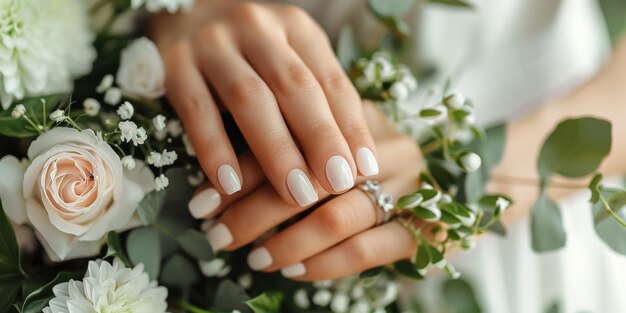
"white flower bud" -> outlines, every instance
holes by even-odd
[[[154,117],[152,121],[155,128],[158,131],[164,130],[166,126],[165,121],[166,120],[165,116],[159,114],[155,117]]]
[[[121,104],[116,112],[120,117],[122,120],[126,120],[131,119],[134,113],[134,109],[133,105],[129,102],[125,101],[122,105]]]
[[[116,87],[110,87],[106,92],[104,96],[104,102],[110,105],[116,105],[120,102],[122,97],[122,93],[120,89]]]
[[[52,121],[56,122],[60,122],[64,121],[67,117],[65,115],[63,110],[57,110],[53,112],[52,112],[49,117]]]
[[[99,84],[96,88],[96,92],[98,93],[102,93],[106,91],[110,88],[112,87],[114,80],[114,76],[110,74],[106,74],[108,75],[105,75]]]
[[[469,226],[473,225],[476,220],[476,216],[475,213],[471,212],[469,212],[469,217],[467,217],[460,215],[455,215],[461,222],[464,226],[471,227]]]
[[[332,285],[332,281],[330,280],[322,280],[324,281],[319,281],[313,282],[313,286],[316,288],[321,289],[326,288],[330,288]]]
[[[220,258],[214,258],[213,260],[209,261],[202,261],[198,262],[199,264],[200,270],[204,276],[209,277],[213,277],[218,276],[219,273],[225,268],[226,264],[224,260]]]
[[[465,102],[465,98],[462,94],[458,92],[455,92],[446,97],[446,104],[455,109],[459,109],[462,108]]]
[[[20,104],[16,105],[11,113],[11,116],[15,119],[21,118],[26,112],[26,109],[24,105],[23,104]]]
[[[133,135],[132,141],[135,146],[143,144],[147,139],[147,135],[146,131],[143,127],[139,127],[135,132]]]
[[[245,273],[238,278],[238,283],[245,289],[249,289],[252,285],[252,277],[251,273],[247,272],[249,273]]]
[[[308,309],[310,306],[310,301],[307,294],[306,290],[301,288],[296,291],[293,296],[293,300],[296,306],[301,309]]]
[[[426,219],[423,219],[427,222],[429,222],[431,223],[439,221],[441,217],[442,213],[440,209],[435,204],[431,204],[433,205],[423,206],[423,208],[429,211],[434,214],[434,217]]]
[[[128,156],[124,156],[121,160],[121,164],[126,168],[130,170],[134,169],[136,165],[135,159],[130,155],[126,155]]]
[[[162,174],[156,178],[155,181],[156,190],[159,191],[165,189],[169,184],[169,179],[163,174]]]
[[[83,107],[85,112],[88,116],[97,116],[100,111],[101,107],[100,103],[95,99],[91,98],[86,98],[83,103]]]
[[[500,197],[496,200],[495,204],[496,206],[495,211],[495,215],[497,216],[501,214],[510,206],[511,202],[508,200],[502,197]]]
[[[462,154],[459,159],[458,162],[461,168],[462,168],[467,172],[473,172],[479,169],[481,165],[482,161],[479,155],[473,152],[469,152]]]
[[[336,293],[334,296],[330,305],[331,310],[334,312],[344,312],[348,309],[350,302],[350,300],[348,296],[344,293]]]
[[[329,290],[325,289],[320,289],[314,294],[313,299],[313,303],[319,306],[326,306],[330,303],[332,296],[331,292]]]
[[[411,74],[411,75],[403,75],[400,81],[408,87],[409,91],[413,91],[417,89],[418,85],[418,83],[415,77]]]
[[[472,251],[476,244],[476,242],[473,238],[467,237],[463,239],[461,243],[461,248],[466,251]]]
[[[168,121],[166,126],[171,136],[175,138],[179,137],[183,133],[183,129],[180,121],[176,119],[171,119],[173,120]]]
[[[120,129],[121,133],[121,140],[124,142],[130,142],[133,138],[134,137],[136,132],[137,132],[137,126],[134,122],[130,121],[121,121],[123,122],[119,122],[118,127]]]
[[[399,81],[394,83],[393,83],[389,90],[391,97],[395,99],[396,100],[402,101],[407,99],[409,95],[409,89],[403,82]]]

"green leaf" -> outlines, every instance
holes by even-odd
[[[53,287],[58,284],[63,282],[67,282],[72,279],[80,279],[83,275],[79,273],[75,272],[60,272],[54,279],[38,289],[33,292],[26,297],[22,306],[21,313],[40,313],[42,310],[54,296],[52,292]]]
[[[623,255],[626,255],[626,228],[622,226],[619,222],[612,218],[602,218],[610,216],[605,208],[603,207],[601,201],[592,206],[592,212],[595,217],[594,229],[599,238],[607,244],[614,251]],[[620,198],[623,199],[625,191],[611,188],[600,188],[600,192],[604,198],[612,199],[615,201]],[[620,207],[609,205],[622,220],[626,220],[626,212],[623,210],[618,210]]]
[[[421,243],[423,244],[420,244],[417,251],[415,264],[416,268],[420,270],[424,269],[431,263],[430,260],[429,251],[428,247],[425,243]]]
[[[463,279],[449,279],[443,284],[442,291],[445,305],[449,308],[449,312],[454,313],[478,313],[482,311],[471,285]]]
[[[401,208],[414,208],[418,205],[423,201],[423,197],[422,195],[418,193],[413,193],[415,194],[412,194],[400,197],[397,202],[397,206]]]
[[[414,264],[408,260],[402,260],[394,263],[394,268],[397,273],[409,278],[413,279],[420,280],[424,278],[417,270]]]
[[[600,189],[599,191],[601,181],[603,177],[603,175],[599,173],[597,173],[592,179],[589,184],[589,188],[592,194],[590,201],[591,203],[595,203],[598,202],[600,194]]]
[[[554,301],[546,310],[545,313],[557,313],[561,312],[560,310],[560,306],[558,301]]]
[[[178,254],[174,254],[165,264],[160,277],[160,281],[165,285],[185,289],[198,280],[200,276],[196,268],[197,266],[182,255]]]
[[[442,114],[442,112],[438,110],[434,109],[422,109],[419,114],[421,118],[432,118],[437,117]]]
[[[464,0],[428,0],[432,3],[435,3],[462,8],[473,8],[472,4]]]
[[[423,220],[431,220],[437,217],[437,215],[431,211],[420,207],[418,207],[413,210],[413,214],[417,217]]]
[[[0,135],[11,137],[16,137],[20,138],[31,137],[39,135],[39,131],[33,128],[29,122],[24,118],[14,119],[11,115],[14,105],[12,107],[6,110],[0,110]],[[53,95],[49,96],[29,98],[17,101],[13,105],[22,104],[26,107],[26,113],[35,123],[43,125],[44,113],[46,118],[56,107],[61,97],[60,95]],[[46,102],[45,111],[42,101],[43,98]]]
[[[438,250],[433,246],[428,244],[427,249],[429,257],[430,263],[435,264],[436,264],[442,261],[443,259],[443,253]]]
[[[396,17],[401,15],[407,12],[415,2],[415,0],[368,0],[367,2],[368,6],[373,13],[378,16],[383,17]]]
[[[267,292],[245,302],[256,313],[279,313],[283,297],[282,293],[278,292]]]
[[[121,245],[118,233],[114,231],[110,231],[107,236],[107,252],[105,257],[116,257],[122,261],[127,267],[131,267],[132,264],[126,255]]]
[[[489,174],[495,166],[499,164],[502,158],[504,150],[506,135],[506,124],[500,124],[490,127],[485,130],[485,140],[481,141],[481,144],[477,150],[482,160],[482,166]]]
[[[130,232],[127,239],[126,246],[129,258],[135,264],[143,263],[145,271],[151,279],[156,279],[160,270],[161,262],[161,249],[159,233],[155,228],[149,227],[145,227],[143,228],[138,228]]]
[[[336,54],[338,59],[344,70],[348,70],[352,64],[354,62],[358,59],[361,54],[357,41],[355,38],[352,28],[348,26],[344,26],[340,31],[337,41],[336,46]]]
[[[547,178],[554,174],[559,174],[563,176],[572,178],[585,176],[590,174],[598,168],[602,160],[607,156],[611,149],[611,125],[608,121],[587,117],[583,118],[573,119],[566,120],[560,123],[548,137],[541,150],[538,162],[538,170],[542,178]]]
[[[500,220],[496,221],[487,229],[487,230],[497,234],[501,236],[506,236],[506,229],[505,227]]]
[[[557,204],[553,201],[542,191],[540,196],[531,209],[531,233],[533,250],[537,252],[545,252],[555,250],[564,246],[566,242],[566,234],[563,225],[560,209]]]
[[[12,224],[7,217],[0,201],[0,275],[13,274],[21,274],[19,246],[15,234]]]
[[[240,285],[236,284],[230,280],[223,280],[218,287],[215,295],[214,302],[212,306],[213,309],[218,310],[231,311],[235,309],[245,312],[250,311],[250,309],[246,303],[250,298],[246,293],[244,289]]]
[[[14,301],[16,297],[22,286],[23,276],[20,274],[14,273],[12,274],[8,274],[0,275],[0,311],[3,311],[11,305]]]
[[[156,190],[147,194],[142,201],[138,204],[137,212],[143,224],[147,226],[148,225],[154,224],[157,220],[167,193],[166,191],[156,191]]]
[[[375,281],[376,281],[383,270],[383,267],[375,267],[362,272],[359,275],[359,279],[365,286],[369,286],[373,285]]]
[[[182,249],[190,255],[199,260],[204,261],[209,261],[214,258],[214,252],[212,248],[205,235],[197,231],[189,228],[186,232],[176,238]]]

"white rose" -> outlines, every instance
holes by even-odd
[[[8,155],[0,160],[0,172],[4,176],[0,183],[0,194],[6,214],[15,224],[30,224],[51,259],[56,261],[95,255],[99,253],[103,235],[113,230],[122,230],[140,222],[132,217],[135,209],[146,193],[154,188],[154,175],[146,166],[138,166],[132,171],[124,171],[118,156],[108,144],[100,140],[92,130],[79,131],[72,128],[55,128],[38,137],[29,147],[28,152],[30,163],[24,171],[17,158]]]
[[[156,99],[160,97],[164,94],[165,90],[164,84],[165,78],[164,66],[161,57],[157,48],[153,42],[146,38],[142,37],[134,41],[122,51],[120,65],[116,78],[118,84],[125,95],[136,98]]]

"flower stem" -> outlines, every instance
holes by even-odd
[[[602,202],[603,206],[616,221],[626,228],[626,222],[623,221],[610,207],[608,203],[605,198],[601,195],[600,194],[599,200]]]

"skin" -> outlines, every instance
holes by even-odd
[[[190,14],[162,15],[154,18],[150,28],[152,35],[164,59],[167,96],[188,131],[189,137],[198,154],[199,162],[214,187],[225,196],[242,191],[225,188],[217,170],[224,165],[231,166],[242,185],[254,185],[246,180],[254,180],[243,172],[223,127],[220,112],[225,110],[231,113],[249,145],[264,174],[283,200],[292,205],[297,205],[287,183],[287,176],[293,169],[300,169],[317,188],[317,192],[340,193],[352,188],[359,166],[355,161],[355,155],[359,148],[365,147],[376,153],[373,140],[365,122],[358,94],[336,59],[329,40],[319,25],[302,10],[292,6],[221,0],[198,1]],[[329,180],[327,161],[334,156],[340,156],[348,163],[352,183],[337,191]]]
[[[271,264],[259,270],[270,272],[297,264],[304,265],[305,273],[291,279],[309,281],[332,279],[357,273],[367,269],[410,257],[415,252],[415,242],[403,226],[393,222],[376,226],[376,207],[361,190],[353,189],[318,206],[308,216],[283,230],[270,236],[256,247],[265,249],[271,257]],[[494,172],[494,178],[487,187],[491,192],[508,194],[516,201],[504,216],[505,224],[510,224],[527,215],[530,207],[538,195],[538,176],[536,172],[536,161],[543,141],[559,122],[565,118],[590,115],[606,119],[613,123],[613,143],[612,151],[599,170],[607,176],[625,173],[626,141],[619,136],[626,133],[626,123],[620,123],[626,112],[626,89],[623,84],[626,67],[626,39],[617,45],[612,57],[596,76],[567,95],[544,104],[534,113],[509,123],[507,127],[507,138],[503,160]],[[279,188],[269,174],[253,146],[254,155],[245,152],[239,159],[245,179],[241,191],[232,196],[223,198],[219,209],[206,217],[216,219],[215,225],[224,225],[232,236],[232,241],[224,250],[236,249],[255,240],[278,225],[306,209],[285,198],[284,189]],[[397,197],[417,188],[417,176],[422,165],[419,152],[413,140],[399,133],[373,105],[366,104],[364,119],[370,130],[380,164],[380,174],[372,179],[381,181],[381,189]],[[557,178],[549,190],[551,196],[558,199],[579,188],[560,188],[561,179]],[[211,137],[210,132],[221,130],[199,128],[194,144],[201,144],[203,137]],[[313,181],[322,201],[329,196],[323,181]],[[185,88],[189,83],[175,83],[183,77],[169,77],[169,88]],[[584,178],[572,183],[583,188],[590,178]],[[277,121],[269,119],[262,122],[268,125]],[[324,145],[324,140],[315,140],[316,145]],[[211,183],[201,188],[208,188],[216,183],[212,178]],[[199,124],[190,124],[192,133]],[[190,20],[199,19],[197,15],[191,14]],[[324,102],[318,102],[317,106],[325,106]],[[181,26],[172,23],[172,29]],[[246,140],[263,140],[257,137]],[[182,53],[181,58],[189,56]]]

